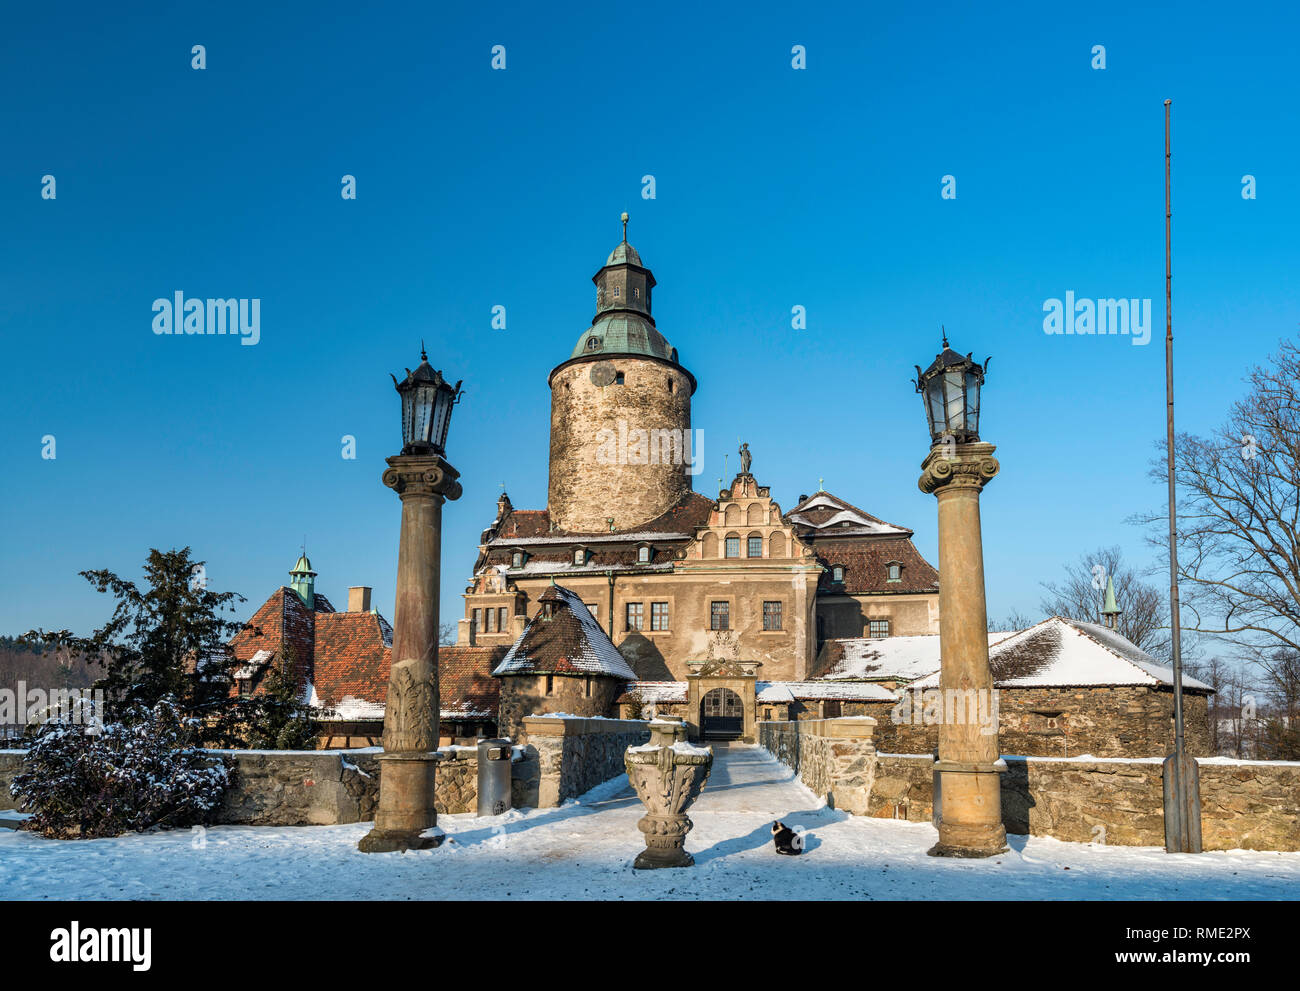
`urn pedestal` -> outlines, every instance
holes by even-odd
[[[685,837],[694,825],[685,812],[699,796],[710,774],[713,760],[712,750],[687,743],[687,726],[680,720],[657,719],[650,722],[651,739],[648,744],[629,748],[625,753],[625,763],[629,780],[648,813],[637,823],[645,837],[646,847],[632,865],[637,869],[692,866],[695,860],[684,848]]]

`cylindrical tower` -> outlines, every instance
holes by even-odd
[[[696,379],[679,363],[676,351],[656,328],[651,312],[651,293],[656,281],[626,238],[626,218],[624,213],[624,238],[593,278],[597,288],[597,311],[590,328],[583,333],[569,358],[553,370],[548,380],[552,393],[548,502],[551,522],[561,529],[589,533],[632,529],[670,510],[691,491],[692,463],[697,455],[691,432],[690,406]]]

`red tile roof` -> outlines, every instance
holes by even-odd
[[[918,552],[909,538],[869,538],[841,541],[822,539],[813,543],[817,560],[828,569],[819,576],[818,591],[823,594],[838,592],[849,594],[880,593],[933,593],[938,591],[939,573]],[[891,561],[901,563],[900,582],[888,582],[888,565]],[[834,583],[831,569],[837,565],[844,567],[844,583]]]

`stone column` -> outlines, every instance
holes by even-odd
[[[991,444],[976,442],[958,444],[936,443],[923,463],[919,488],[937,496],[940,587],[941,688],[945,709],[939,732],[939,760],[935,766],[936,808],[939,842],[929,851],[930,855],[980,857],[998,854],[1007,850],[1001,815],[999,774],[1006,769],[1000,758],[992,678],[989,665],[986,606],[979,501],[981,490],[1000,470]],[[974,715],[980,710],[993,714],[992,733]]]
[[[373,829],[358,844],[362,852],[385,852],[434,847],[440,844],[435,807],[435,773],[440,716],[437,663],[441,509],[445,499],[457,500],[462,491],[456,470],[436,454],[389,457],[382,481],[400,495],[402,508],[392,659],[384,725],[379,801]]]

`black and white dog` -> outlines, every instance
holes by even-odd
[[[777,821],[772,824],[771,831],[773,836],[776,852],[781,855],[797,855],[803,852],[803,838],[793,830],[781,822]]]

